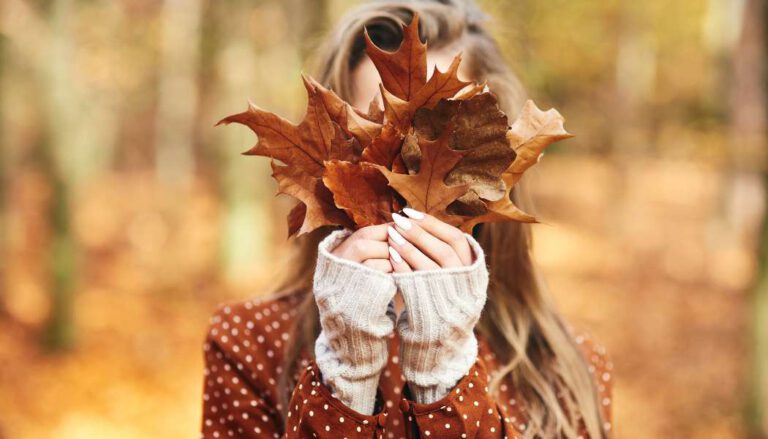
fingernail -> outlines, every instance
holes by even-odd
[[[396,225],[400,227],[405,230],[410,230],[412,226],[411,222],[406,218],[396,213],[392,213],[392,218]]]
[[[406,242],[402,235],[389,225],[387,229],[388,234],[395,243],[399,245],[403,245]]]
[[[402,257],[401,256],[395,249],[390,246],[389,248],[388,246],[389,253],[393,260],[398,263],[402,263],[403,261]]]
[[[403,209],[403,213],[404,213],[409,217],[415,220],[420,220],[424,218],[425,214],[417,210],[407,207]]]

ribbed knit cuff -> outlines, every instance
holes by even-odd
[[[345,372],[337,368],[340,363],[339,357],[340,353],[331,348],[324,332],[321,332],[315,343],[315,361],[322,374],[322,381],[331,391],[332,395],[354,411],[366,415],[373,414],[375,399],[381,372],[370,374],[362,373],[351,368],[346,368]]]
[[[482,311],[487,297],[488,275],[482,248],[471,235],[465,234],[475,255],[475,261],[469,266],[394,274],[395,282],[402,294],[407,311],[402,314],[397,324],[401,337],[401,351],[403,372],[417,402],[428,403],[441,399],[471,367],[477,356],[477,342],[473,331]]]
[[[392,333],[394,326],[392,318],[387,314],[388,306],[396,291],[394,282],[390,275],[333,255],[331,251],[349,235],[350,231],[335,231],[319,244],[317,262],[314,279],[314,293],[319,312],[322,330],[315,344],[316,362],[322,373],[324,383],[330,387],[334,395],[351,408],[363,414],[372,414],[380,374],[386,363],[388,355],[386,337]]]

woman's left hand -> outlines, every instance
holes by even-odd
[[[403,211],[409,218],[397,214],[393,214],[394,227],[388,227],[388,242],[390,246],[390,259],[394,272],[398,273],[465,266],[472,264],[473,260],[473,253],[465,235],[459,229],[432,216],[406,207]]]

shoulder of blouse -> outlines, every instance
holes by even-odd
[[[290,325],[296,315],[297,307],[303,298],[299,293],[281,294],[223,303],[219,306],[209,320],[204,350],[207,351],[213,348],[225,356],[229,363],[254,380],[264,378],[268,388],[274,386],[274,381],[279,374],[285,346],[289,338]]]

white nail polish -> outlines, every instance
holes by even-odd
[[[393,260],[397,263],[402,263],[403,261],[402,257],[401,256],[395,249],[390,246],[389,248],[388,246],[389,253]]]
[[[417,210],[407,207],[403,209],[403,213],[404,213],[410,218],[416,220],[420,220],[424,218],[425,214]]]
[[[397,226],[398,226],[405,230],[410,230],[412,226],[411,221],[406,218],[396,213],[393,213],[392,216],[393,220]]]
[[[389,225],[387,229],[388,234],[390,237],[396,244],[401,245],[405,244],[405,240],[403,236],[393,228]]]

